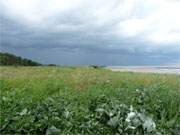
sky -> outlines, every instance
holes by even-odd
[[[5,52],[9,52],[17,55],[35,60],[45,64],[52,63],[62,65],[109,65],[113,66],[130,65],[155,65],[180,64],[180,0],[0,0],[0,34],[1,51]]]

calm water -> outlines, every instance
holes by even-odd
[[[109,66],[108,69],[110,69],[114,71],[127,71],[138,72],[153,73],[160,73],[175,74],[180,74],[180,66]]]

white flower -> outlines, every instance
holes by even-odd
[[[130,109],[131,113],[133,110],[133,106],[131,104]]]
[[[111,113],[110,111],[109,116],[112,117],[113,115],[112,111]]]
[[[136,92],[139,92],[139,89],[136,89]]]
[[[154,129],[155,131],[156,126],[155,122],[150,118],[149,117],[147,118],[146,119],[143,124],[143,128],[147,130],[149,132],[153,131]]]
[[[132,112],[128,113],[126,120],[128,122],[130,122],[132,118],[133,118],[137,115],[136,114],[135,112]]]
[[[22,115],[26,115],[28,111],[27,108],[26,108],[22,110],[19,114],[22,116]]]

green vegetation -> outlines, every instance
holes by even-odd
[[[0,52],[0,65],[3,66],[13,65],[16,66],[40,66],[41,64],[28,59],[23,58],[13,55],[14,54],[4,53]]]
[[[143,74],[139,73],[114,72],[101,68],[96,69],[88,67],[47,67],[1,67],[0,82],[0,88],[1,96],[0,100],[1,112],[0,120],[1,118],[0,133],[3,134],[40,134],[52,135],[56,134],[69,135],[76,135],[80,134],[85,135],[154,135],[179,135],[180,131],[180,76],[176,75]]]

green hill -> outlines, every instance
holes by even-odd
[[[0,52],[0,65],[3,66],[12,66],[10,65],[15,66],[40,66],[41,64],[37,62],[33,61],[29,59],[24,58],[8,53],[4,53]]]

